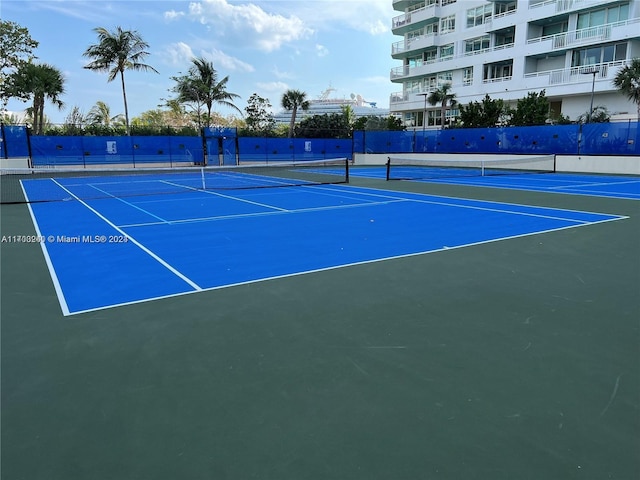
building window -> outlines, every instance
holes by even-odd
[[[449,33],[455,31],[455,15],[445,17],[441,18],[440,23],[440,34]]]
[[[438,30],[438,24],[436,21],[435,23],[431,23],[423,27],[424,33],[426,35],[433,35],[437,34]]]
[[[440,47],[440,58],[445,58],[452,57],[454,54],[454,43],[450,44],[444,45]]]
[[[499,46],[510,45],[514,43],[515,39],[515,27],[510,27],[510,28],[495,34],[495,46]]]
[[[451,71],[447,71],[445,72],[441,72],[437,74],[437,85],[440,86],[447,83],[452,83],[453,77],[453,72]]]
[[[472,85],[473,81],[473,67],[468,67],[463,69],[463,85],[468,86],[468,85]]]
[[[411,81],[405,82],[405,92],[408,93],[416,93],[420,92],[421,82],[418,80],[415,80]]]
[[[565,22],[561,22],[543,26],[542,33],[542,37],[545,37],[558,34],[568,32],[568,21],[563,21]]]
[[[406,13],[409,13],[413,11],[421,9],[425,7],[425,2],[419,2],[418,4],[412,5],[407,8]],[[430,5],[433,2],[429,2]]]
[[[502,14],[513,11],[517,9],[517,4],[515,1],[507,3],[502,3],[496,2],[495,5],[495,15]]]
[[[438,50],[434,49],[433,50],[429,50],[424,52],[423,55],[424,61],[425,63],[429,63],[433,62],[437,60],[437,51]]]
[[[472,39],[465,41],[465,53],[471,53],[480,51],[488,49],[489,47],[490,38],[489,35],[485,35],[485,36]]]
[[[599,26],[604,24],[627,20],[629,12],[629,4],[624,4],[613,7],[590,11],[578,15],[577,29],[581,29]]]
[[[571,66],[574,67],[604,63],[615,61],[625,60],[627,52],[627,43],[618,43],[620,44],[608,45],[600,47],[593,47],[572,51],[572,61]]]
[[[488,4],[487,5],[467,10],[467,28],[470,28],[484,24],[491,17],[492,13],[492,5]]]
[[[490,64],[484,65],[483,77],[483,81],[509,80],[512,76],[513,60],[507,60],[509,61]]]
[[[444,6],[451,4],[456,3],[457,0],[441,0],[441,5]]]

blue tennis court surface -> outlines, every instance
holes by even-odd
[[[181,194],[116,197],[83,200],[73,192],[97,187],[109,194],[120,189],[117,181],[92,179],[82,186],[82,179],[67,180],[67,186],[59,185],[73,200],[29,204],[31,213],[64,315],[270,279],[431,252],[626,218],[620,216],[361,188],[345,185],[326,185],[263,189],[212,191],[189,190]],[[39,187],[33,179],[22,182],[27,197]]]
[[[553,193],[574,194],[640,200],[640,177],[632,176],[588,175],[561,173],[515,174],[490,176],[448,176],[444,172],[440,178],[421,179],[412,181],[446,184],[512,189]],[[364,167],[351,170],[351,176],[385,179],[385,167]],[[412,167],[402,167],[408,169]]]

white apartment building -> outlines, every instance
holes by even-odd
[[[592,99],[594,107],[605,105],[613,120],[637,119],[637,106],[614,88],[612,81],[619,68],[640,55],[640,0],[393,0],[394,9],[402,13],[392,18],[392,32],[403,38],[392,45],[392,58],[401,61],[401,65],[392,69],[391,80],[403,89],[390,97],[391,113],[401,115],[408,128],[437,128],[441,121],[440,107],[428,105],[425,95],[448,82],[458,104],[465,105],[473,101],[481,101],[487,93],[493,100],[501,98],[513,106],[530,92],[545,91],[553,113],[567,116],[572,120],[589,111]],[[458,110],[454,108],[447,111],[447,118],[457,116]]]

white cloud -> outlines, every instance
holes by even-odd
[[[223,70],[239,71],[246,72],[252,72],[256,70],[253,66],[234,57],[230,56],[215,48],[208,52],[202,52],[202,56],[213,61],[215,68],[222,67]]]
[[[316,52],[319,57],[324,57],[328,55],[329,55],[329,51],[325,46],[317,44],[315,47],[316,48]]]
[[[163,56],[166,63],[172,66],[179,67],[185,67],[190,64],[191,60],[197,56],[201,57],[213,62],[214,66],[217,70],[229,71],[252,72],[256,69],[250,64],[231,56],[216,48],[201,49],[197,55],[191,46],[183,42],[179,42],[170,45],[166,48]]]
[[[315,0],[307,2],[301,2],[296,14],[311,25],[317,28],[328,28],[338,26],[352,30],[365,32],[374,35],[384,34],[390,31],[391,18],[400,12],[394,12],[391,0]]]
[[[279,49],[282,45],[300,40],[310,35],[314,32],[298,17],[294,15],[287,16],[268,12],[256,4],[232,4],[225,0],[200,0],[202,1],[189,3],[188,12],[165,12],[172,18],[176,18],[182,14],[187,18],[211,27],[211,31],[227,40],[252,43],[261,50],[268,52]]]
[[[256,86],[265,91],[270,92],[276,92],[285,91],[289,89],[289,87],[286,83],[282,82],[270,82],[264,83],[259,81]]]
[[[165,53],[161,54],[164,58],[164,62],[172,66],[182,66],[186,65],[190,62],[191,58],[195,57],[192,50],[190,46],[183,42],[180,42],[169,45],[165,50]]]
[[[185,13],[183,12],[177,12],[174,10],[170,10],[172,11],[168,11],[164,12],[164,16],[165,20],[170,21],[178,20],[179,19],[183,17],[184,17]]]

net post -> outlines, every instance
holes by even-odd
[[[350,179],[349,178],[349,159],[347,158],[345,158],[345,183],[347,183],[348,184]]]
[[[389,156],[388,159],[386,163],[386,181],[389,181],[390,179],[390,171],[391,159]]]

